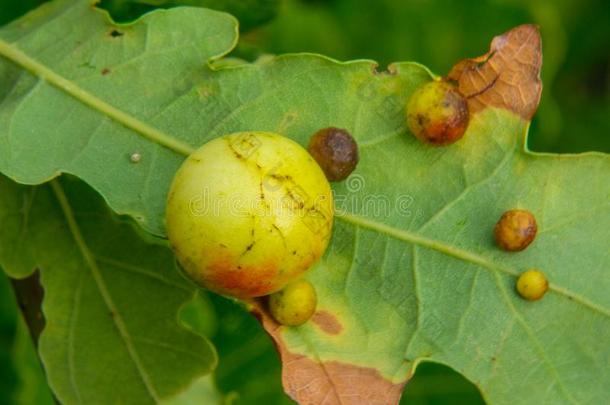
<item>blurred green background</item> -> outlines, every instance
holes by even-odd
[[[532,150],[555,152],[610,151],[610,3],[606,0],[496,0],[474,1],[438,0],[101,0],[101,7],[108,9],[116,20],[128,21],[154,8],[187,5],[203,6],[230,12],[240,20],[241,42],[232,55],[251,60],[263,55],[291,52],[316,52],[342,60],[366,58],[378,61],[381,70],[394,61],[413,60],[424,64],[437,74],[445,74],[456,60],[486,53],[492,37],[522,23],[534,23],[540,26],[543,38],[544,61],[542,74],[544,89],[541,103],[530,132],[529,144]],[[203,295],[184,311],[185,323],[214,340],[220,355],[220,365],[215,376],[219,389],[239,404],[275,404],[292,403],[281,393],[279,360],[273,346],[256,321],[232,303],[221,298]],[[2,274],[0,283],[0,402],[23,404],[49,404],[53,403],[24,324],[19,315],[8,280]],[[402,403],[417,404],[474,404],[483,402],[476,388],[456,373],[444,366],[423,364],[407,387]],[[6,23],[40,4],[40,0],[0,0],[0,24]]]

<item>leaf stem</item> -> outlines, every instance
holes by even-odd
[[[65,92],[81,102],[111,118],[115,121],[134,131],[158,144],[163,146],[180,154],[189,155],[193,152],[194,148],[188,144],[165,133],[126,113],[104,101],[83,89],[73,82],[63,77],[18,49],[15,45],[0,39],[0,55],[10,60],[46,82]]]
[[[335,216],[345,221],[357,226],[361,226],[381,233],[384,233],[397,239],[431,249],[465,261],[473,263],[485,268],[496,270],[514,276],[519,276],[518,272],[512,269],[500,266],[478,255],[469,252],[443,243],[436,240],[430,239],[411,232],[396,228],[359,216],[343,212],[336,212]]]

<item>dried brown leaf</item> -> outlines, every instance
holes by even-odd
[[[473,114],[487,107],[495,107],[504,108],[515,112],[527,120],[531,120],[538,106],[542,89],[542,84],[540,78],[540,72],[542,61],[541,40],[538,28],[533,25],[521,25],[493,39],[488,53],[479,57],[460,61],[452,68],[447,77],[450,80],[457,82],[460,92],[467,98],[470,111]]]
[[[405,383],[396,384],[381,376],[377,370],[335,361],[320,361],[298,354],[290,352],[284,342],[281,333],[284,327],[278,324],[267,312],[261,302],[254,302],[251,310],[261,323],[274,342],[280,355],[282,366],[282,382],[286,393],[301,405],[380,405],[395,404],[399,402]],[[328,319],[328,313],[321,316]]]

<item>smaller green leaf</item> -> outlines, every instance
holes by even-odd
[[[210,372],[216,364],[216,353],[208,340],[179,326],[177,317],[180,307],[194,296],[195,288],[176,271],[173,255],[165,246],[143,242],[130,223],[117,223],[99,196],[83,183],[70,179],[54,180],[50,184],[36,187],[19,186],[3,178],[0,182],[0,212],[3,219],[12,217],[1,208],[12,206],[6,201],[31,201],[30,216],[21,229],[27,237],[22,247],[28,263],[34,262],[41,271],[41,281],[45,292],[43,307],[46,325],[40,337],[39,350],[51,387],[61,403],[107,404],[116,402],[131,404],[157,403],[183,390],[196,379]],[[19,268],[25,268],[17,259],[12,260],[11,252],[4,249],[0,252],[0,264],[17,263]],[[13,239],[5,231],[0,240],[0,246],[6,246]]]

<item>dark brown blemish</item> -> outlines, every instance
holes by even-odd
[[[326,311],[317,311],[313,316],[311,320],[324,332],[331,335],[336,335],[340,333],[343,328],[341,324],[334,315]]]
[[[124,35],[124,33],[115,29],[111,31],[109,35],[114,38],[120,37]]]
[[[252,250],[253,246],[255,245],[255,241],[253,241],[247,246],[240,256],[241,257],[245,255],[247,253]]]
[[[104,75],[106,75],[110,73],[112,71],[108,68],[104,68],[101,70],[101,74]]]
[[[287,190],[287,194],[290,199],[295,203],[299,209],[303,209],[305,206],[304,202],[303,201],[298,194],[293,193],[292,189],[288,188]]]
[[[355,140],[347,130],[333,127],[329,127],[320,130],[313,135],[308,146],[308,150],[325,174],[329,181],[341,181],[348,177],[354,170],[359,160],[358,146]]]
[[[284,249],[288,250],[286,239],[285,235],[284,234],[280,228],[275,224],[272,224],[272,228],[275,229],[280,236],[282,240],[283,246],[284,244]],[[272,233],[272,230],[271,231]]]
[[[284,236],[281,230],[276,224],[272,224],[272,226],[283,238]]]

